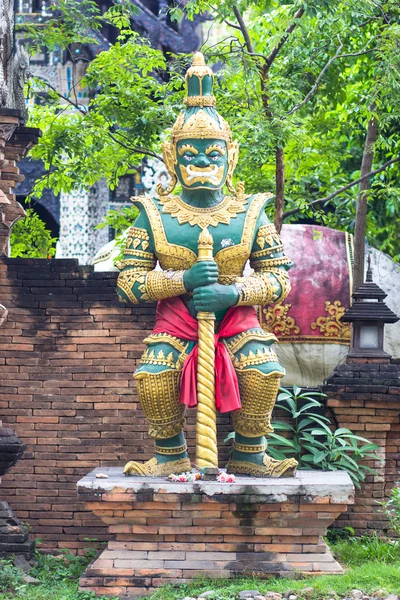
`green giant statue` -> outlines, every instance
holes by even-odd
[[[123,302],[138,303],[158,301],[155,327],[151,335],[144,340],[147,348],[134,375],[142,408],[149,422],[149,433],[155,440],[155,457],[143,464],[132,460],[125,467],[125,473],[155,476],[177,474],[191,470],[183,429],[185,409],[202,402],[204,420],[198,426],[198,445],[202,446],[202,465],[213,464],[215,449],[213,411],[232,412],[235,439],[228,472],[263,477],[292,476],[297,464],[294,459],[276,461],[266,454],[265,436],[272,432],[271,415],[284,371],[271,347],[276,338],[260,327],[253,305],[265,305],[286,297],[290,289],[287,271],[291,265],[274,227],[265,216],[264,208],[272,194],[245,195],[242,183],[233,188],[232,177],[238,158],[238,143],[233,141],[229,126],[215,109],[215,98],[212,94],[213,73],[205,64],[202,54],[196,53],[186,76],[187,89],[186,108],[178,117],[172,131],[171,140],[163,145],[164,160],[171,177],[168,190],[158,189],[160,198],[140,197],[133,199],[141,211],[128,236],[124,256],[119,264],[118,295]],[[253,270],[250,276],[242,276],[248,259]],[[178,181],[182,188],[181,196],[171,195]],[[207,317],[205,333],[201,333],[201,319]],[[223,192],[225,184],[230,194]]]

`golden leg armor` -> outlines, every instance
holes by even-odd
[[[232,413],[233,417],[233,422],[235,431],[247,437],[257,437],[266,435],[273,432],[270,421],[283,373],[276,371],[266,374],[257,369],[249,369],[237,372],[242,408]]]
[[[270,421],[283,373],[277,371],[266,374],[256,369],[248,369],[237,373],[242,404],[242,408],[233,412],[234,431],[248,438],[258,438],[274,431]],[[262,445],[255,445],[253,451],[250,444],[246,445],[244,450],[242,444],[236,444],[236,450],[247,454],[248,460],[229,459],[227,472],[238,474],[250,475],[258,477],[289,477],[294,476],[298,462],[292,458],[281,460],[276,460],[264,454],[261,465],[251,459],[251,454],[257,455],[265,449]]]
[[[166,370],[159,373],[150,373],[142,371],[134,375],[137,385],[139,398],[142,409],[149,422],[149,435],[154,438],[163,439],[167,439],[180,433],[183,430],[185,406],[179,403],[179,395],[180,371],[176,370]]]
[[[183,430],[185,408],[179,401],[179,393],[180,371],[176,370],[167,370],[157,373],[149,373],[141,370],[134,375],[137,383],[138,393],[142,409],[149,422],[149,435],[158,439],[167,439],[178,435]],[[123,470],[126,475],[159,476],[167,476],[171,474],[180,474],[191,470],[191,464],[189,458],[183,458],[173,459],[173,454],[182,455],[186,448],[170,448],[169,452],[171,460],[164,462],[159,462],[155,457],[144,463],[133,461],[128,462]],[[165,448],[161,454],[166,454]]]

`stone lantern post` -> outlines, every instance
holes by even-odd
[[[345,313],[341,320],[352,323],[351,348],[344,362],[338,365],[322,387],[322,392],[326,394],[326,405],[332,413],[337,426],[353,430],[360,436],[367,438],[379,447],[375,452],[383,462],[369,459],[364,463],[375,470],[362,483],[357,493],[354,508],[350,507],[346,515],[341,517],[338,526],[350,526],[359,534],[369,534],[372,530],[381,531],[388,527],[379,502],[388,498],[398,476],[398,460],[400,445],[398,438],[400,398],[400,359],[391,357],[384,350],[384,324],[396,323],[399,319],[384,302],[387,295],[373,280],[369,260],[366,281],[353,292],[354,303]]]
[[[352,323],[351,348],[348,357],[373,358],[389,358],[389,356],[384,350],[384,329],[385,323],[396,323],[399,319],[384,302],[387,295],[379,286],[372,281],[372,274],[370,260],[369,256],[366,281],[353,292],[352,296],[354,300],[352,305],[345,313],[342,318],[342,321]]]

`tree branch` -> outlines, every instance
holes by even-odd
[[[126,144],[113,135],[113,134],[109,129],[108,134],[112,140],[126,149],[130,151],[135,152],[149,156],[157,159],[162,162],[164,162],[162,157],[155,152],[146,148],[139,146],[133,146],[129,144]]]
[[[280,117],[280,120],[284,120],[285,116],[289,116],[298,110],[307,103],[317,90],[322,78],[327,70],[335,60],[352,56],[359,56],[374,51],[374,49],[366,49],[366,47],[358,52],[340,54],[343,47],[343,43],[339,40],[339,45],[335,54],[325,65],[322,69],[315,81],[311,89],[307,94],[302,101],[291,108],[284,116]],[[367,42],[369,44],[373,38]]]
[[[246,47],[249,53],[253,55],[254,51],[249,34],[247,27],[241,14],[239,10],[236,5],[233,5],[233,11],[238,22],[241,31],[244,38]]]
[[[368,192],[371,186],[370,178],[367,178],[360,182],[358,199],[356,213],[354,235],[354,251],[353,280],[354,290],[363,283],[364,279],[365,241],[367,226],[368,200]],[[368,122],[364,149],[361,166],[360,177],[371,171],[374,155],[374,147],[378,133],[377,119],[373,115]],[[370,107],[371,112],[375,112],[376,108],[375,102]]]
[[[360,183],[366,179],[372,177],[388,168],[391,165],[395,163],[400,162],[400,156],[386,162],[380,167],[362,176],[346,185],[324,198],[315,200],[309,203],[309,207],[312,207],[318,204],[326,204],[335,197],[346,191],[352,187]],[[302,208],[296,208],[288,211],[283,214],[283,220],[299,212],[301,212]]]
[[[221,19],[224,22],[230,27],[231,27],[240,31],[242,31],[241,30],[240,26],[233,23],[227,20],[218,9],[218,8],[208,3],[207,4],[211,10],[215,12]]]
[[[377,1],[373,0],[371,0],[373,4],[377,7],[383,19],[386,24],[389,24],[389,20],[387,15],[383,9],[383,7]]]
[[[297,24],[299,19],[304,15],[305,9],[301,7],[294,16],[294,20],[292,24],[287,27],[284,34],[279,41],[276,47],[274,48],[266,59],[267,64],[269,69],[282,47],[284,45],[288,38],[295,28]]]
[[[223,21],[230,27],[238,30],[241,31],[241,30],[240,26],[237,25],[228,21],[227,19],[223,18]]]
[[[297,104],[288,111],[287,116],[291,115],[299,109],[305,104],[306,104],[311,97],[316,91],[323,76],[332,63],[338,58],[343,47],[343,44],[339,38],[339,45],[335,54],[325,65],[320,72],[313,85],[311,89],[301,102]],[[285,117],[281,117],[280,121],[281,120]]]
[[[83,109],[75,102],[66,96],[62,94],[45,79],[39,76],[31,74],[34,78],[39,80],[43,82],[46,86],[56,93],[58,97],[62,99],[68,103],[81,113],[81,114],[86,115],[87,113],[88,112]],[[76,83],[74,86],[75,87]]]
[[[265,61],[266,60],[266,56],[265,55],[253,52],[254,53],[249,53],[246,48],[242,45],[241,45],[239,40],[233,36],[231,36],[232,40],[236,40],[241,48],[233,48],[225,55],[228,56],[231,54],[241,52],[242,54],[246,54],[246,56],[257,57],[261,58]],[[214,45],[217,45],[221,42],[218,42],[218,43]]]

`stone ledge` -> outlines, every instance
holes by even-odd
[[[330,503],[345,504],[354,503],[354,487],[347,473],[339,471],[334,472],[310,471],[298,471],[296,477],[276,479],[238,476],[235,483],[229,484],[210,481],[184,482],[172,482],[164,478],[124,476],[120,467],[101,467],[94,470],[78,482],[78,495],[86,501],[92,500],[98,500],[106,493],[106,501],[118,500],[118,496],[126,494],[150,497],[156,495],[161,497],[166,494],[190,495],[195,497],[202,494],[207,497],[220,496],[231,496],[244,495],[248,503],[260,502],[260,496],[264,497],[267,502],[283,502],[289,497],[301,497],[303,502],[313,502],[315,498],[328,499]],[[108,475],[108,479],[99,479],[95,477],[100,473]]]

